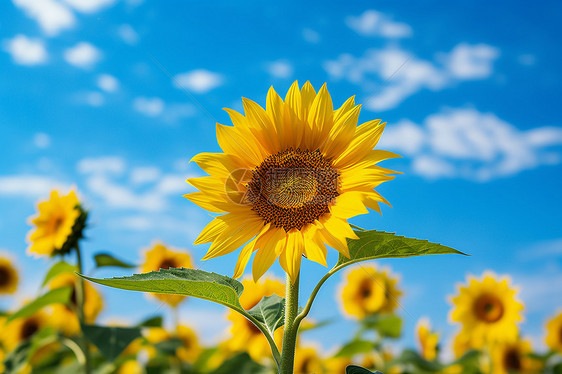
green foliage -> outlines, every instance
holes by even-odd
[[[132,264],[123,261],[119,259],[108,253],[98,253],[94,255],[94,259],[97,268],[104,267],[110,267],[131,268],[135,268],[136,266]]]
[[[370,341],[357,339],[350,342],[342,346],[338,352],[336,353],[335,357],[351,357],[358,354],[366,353],[370,352],[375,348],[375,344]]]
[[[350,365],[346,367],[346,374],[382,374],[380,371],[372,372],[369,370],[356,365]]]
[[[58,303],[63,304],[67,303],[71,295],[72,291],[72,287],[62,287],[51,290],[37,298],[23,307],[8,318],[8,322],[18,318],[27,317],[33,314],[42,308],[48,305]]]
[[[46,275],[42,284],[43,288],[47,283],[58,275],[64,273],[73,273],[79,270],[78,269],[75,265],[72,265],[64,261],[60,261],[60,262],[55,263],[49,270]]]
[[[241,353],[227,360],[218,368],[211,374],[230,374],[234,373],[239,374],[259,374],[266,373],[265,368],[261,365],[253,361],[247,353]]]
[[[154,316],[147,319],[146,319],[138,324],[137,327],[162,327],[163,323],[163,317],[160,315],[156,316]]]
[[[345,266],[355,263],[368,260],[382,258],[393,258],[440,254],[465,254],[452,248],[423,240],[398,236],[393,233],[373,230],[358,230],[354,233],[360,238],[355,240],[348,239],[348,243],[350,259],[340,254],[339,259],[335,267],[343,268]]]
[[[274,331],[283,325],[284,321],[284,317],[285,299],[275,294],[262,298],[259,303],[247,312],[254,317],[267,328],[271,335],[273,335]]]
[[[5,370],[3,374],[8,374],[17,373],[21,372],[29,358],[30,354],[30,349],[32,345],[30,341],[25,341],[20,344],[12,351],[7,355],[4,361]]]
[[[94,325],[82,325],[82,330],[86,338],[99,349],[102,354],[107,360],[111,361],[115,360],[133,340],[141,336],[141,329],[137,327],[110,327]]]
[[[396,315],[392,314],[375,314],[365,317],[361,322],[363,328],[375,330],[379,333],[381,337],[399,338],[401,334],[402,324],[402,319]]]
[[[177,348],[180,348],[183,344],[183,342],[178,338],[171,338],[166,340],[159,342],[154,345],[156,349],[163,353],[167,355],[175,355],[176,353]]]

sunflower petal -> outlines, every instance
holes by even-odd
[[[235,279],[239,278],[243,274],[247,264],[252,254],[257,248],[256,244],[258,240],[263,234],[269,230],[270,225],[268,224],[263,227],[263,228],[258,235],[249,242],[243,248],[240,253],[236,264],[234,273],[233,278]]]
[[[256,283],[273,264],[285,247],[286,239],[286,234],[283,228],[278,228],[274,229],[271,229],[273,232],[267,241],[261,245],[256,254],[253,261],[252,271],[254,280]]]
[[[302,234],[298,229],[292,229],[287,234],[287,241],[286,246],[279,257],[279,262],[282,267],[289,276],[293,284],[295,282],[299,274],[302,257],[304,250],[304,242]]]

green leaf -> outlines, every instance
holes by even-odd
[[[377,331],[382,337],[399,338],[401,334],[402,322],[401,318],[393,314],[373,314],[375,315],[370,315],[364,318],[361,323],[365,328],[369,329],[373,329]]]
[[[403,364],[411,364],[415,366],[419,369],[423,371],[430,372],[439,372],[443,370],[444,366],[434,361],[428,361],[421,357],[418,352],[409,349],[405,349],[398,358],[392,361],[391,364],[396,364],[394,363]]]
[[[230,374],[234,373],[239,374],[257,374],[265,372],[265,368],[261,365],[253,361],[247,353],[241,353],[227,360],[218,368],[211,373],[214,374]]]
[[[26,305],[19,310],[8,318],[7,322],[11,321],[18,318],[27,317],[33,314],[42,308],[48,305],[58,303],[63,304],[67,303],[71,295],[72,291],[72,287],[61,287],[49,291]]]
[[[175,294],[195,297],[215,302],[224,305],[240,312],[245,313],[239,302],[239,297],[243,290],[243,285],[239,282],[229,277],[196,269],[174,268],[156,271],[129,276],[104,279],[97,279],[79,275],[84,278],[96,283],[116,288],[128,290],[168,294]]]
[[[132,341],[141,336],[141,329],[137,327],[110,327],[94,325],[82,325],[82,330],[87,339],[98,348],[104,357],[111,361],[115,360]]]
[[[273,336],[275,330],[282,326],[284,322],[284,309],[285,299],[275,294],[262,298],[258,304],[247,312],[254,317],[267,328],[271,335]]]
[[[42,284],[42,288],[43,287],[51,280],[58,275],[62,273],[73,273],[77,271],[79,269],[74,265],[68,264],[68,263],[64,261],[60,261],[60,262],[55,263],[49,270],[46,275]]]
[[[346,374],[382,374],[380,371],[372,372],[369,370],[359,366],[355,365],[348,365],[346,368]]]
[[[382,258],[394,258],[438,254],[465,254],[452,248],[423,240],[398,236],[393,233],[373,230],[367,231],[359,231],[353,231],[360,239],[348,239],[348,246],[350,254],[350,259],[340,254],[336,267],[349,265],[355,263],[368,260]]]
[[[157,316],[151,317],[141,322],[136,326],[138,327],[162,327],[163,323],[163,317],[159,315]]]
[[[299,333],[300,333],[320,328],[331,324],[335,322],[337,320],[334,318],[330,318],[332,319],[328,319],[314,323],[311,323],[307,325],[301,325],[299,328]]]
[[[181,347],[182,345],[183,347],[183,341],[178,338],[171,338],[154,344],[155,348],[165,354],[174,356],[176,353],[176,349]]]
[[[125,262],[116,258],[108,253],[99,253],[94,255],[94,258],[97,268],[110,266],[112,267],[131,268],[135,268],[136,266]]]
[[[371,352],[374,348],[374,343],[369,341],[363,340],[355,340],[348,343],[341,347],[339,351],[336,353],[334,357],[351,357],[357,354]]]
[[[5,359],[4,362],[5,369],[4,374],[8,374],[17,373],[21,372],[28,359],[30,355],[31,341],[27,340],[18,345],[15,349],[8,354]]]

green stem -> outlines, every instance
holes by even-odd
[[[79,276],[79,283],[76,292],[78,318],[81,326],[86,323],[85,318],[84,306],[85,302],[85,282],[83,278]],[[84,355],[84,374],[91,374],[90,355],[89,344],[82,330],[82,348]],[[77,265],[80,274],[84,274],[80,248],[78,244],[76,244]]]
[[[297,320],[298,308],[299,284],[299,274],[293,284],[288,274],[287,273],[286,282],[285,315],[283,345],[281,355],[281,364],[279,370],[279,374],[293,374],[294,360],[298,328],[301,320]]]

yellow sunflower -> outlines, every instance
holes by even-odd
[[[2,332],[0,335],[0,339],[7,351],[11,351],[20,343],[30,338],[44,327],[49,326],[49,317],[42,309],[32,315],[24,318],[18,318],[11,321],[2,326]]]
[[[34,253],[38,255],[47,255],[52,256],[61,253],[65,253],[71,249],[67,244],[68,239],[75,233],[80,236],[82,227],[74,227],[83,212],[80,207],[80,203],[73,189],[67,195],[59,196],[59,191],[53,190],[50,195],[50,199],[46,201],[42,201],[38,203],[38,214],[30,219],[30,223],[36,227],[28,233],[28,241],[30,244],[28,248],[28,253]]]
[[[470,347],[478,349],[488,343],[503,342],[515,342],[518,335],[517,325],[522,319],[521,312],[525,306],[516,299],[517,290],[510,286],[510,281],[508,277],[498,278],[495,274],[488,272],[483,275],[482,279],[469,278],[468,285],[460,287],[459,292],[452,300],[454,307],[451,313],[452,321],[461,323],[462,327],[461,334],[466,335],[470,341]]]
[[[546,327],[547,333],[545,341],[547,346],[553,351],[558,351],[556,352],[562,353],[562,311],[557,316],[547,322]]]
[[[232,337],[226,342],[228,350],[232,352],[239,352],[246,351],[254,361],[260,362],[265,358],[271,357],[271,350],[266,338],[258,328],[250,321],[238,313],[231,310],[228,311],[227,319],[233,323],[230,329]],[[275,294],[282,297],[285,297],[285,287],[283,283],[277,280],[271,279],[267,279],[255,282],[250,279],[245,279],[241,282],[244,286],[244,290],[240,298],[240,303],[244,309],[248,310],[254,307],[263,297]],[[282,341],[282,327],[274,333],[274,338],[279,348]]]
[[[308,374],[312,373],[317,374],[323,374],[330,373],[325,371],[322,358],[318,355],[317,350],[313,347],[297,347],[295,353],[294,365],[293,374]]]
[[[161,270],[159,269],[180,268],[193,268],[193,262],[191,256],[187,250],[176,250],[168,249],[166,245],[162,243],[156,242],[151,249],[145,252],[145,259],[142,268],[142,273]],[[151,294],[160,300],[175,308],[186,296],[165,294]]]
[[[431,361],[435,360],[437,358],[439,338],[439,334],[432,331],[430,325],[429,320],[425,319],[421,319],[417,325],[417,331],[418,343],[421,356],[426,360]]]
[[[398,156],[390,152],[374,149],[386,124],[376,119],[357,126],[360,108],[351,96],[339,109],[334,110],[331,98],[325,84],[317,94],[309,81],[300,89],[296,80],[289,90],[284,100],[270,87],[265,110],[253,101],[243,98],[245,116],[231,109],[226,109],[233,123],[233,127],[216,124],[217,139],[223,153],[201,153],[192,159],[210,176],[186,180],[200,191],[184,195],[191,201],[209,211],[221,214],[208,224],[196,240],[195,244],[213,242],[203,260],[231,253],[243,245],[235,269],[234,278],[241,276],[253,252],[257,252],[253,262],[253,275],[255,280],[259,279],[279,257],[280,264],[294,282],[299,271],[302,256],[326,266],[326,244],[349,258],[346,238],[357,239],[346,219],[368,212],[365,206],[380,212],[379,203],[387,201],[373,189],[394,176],[389,176],[393,171],[376,166],[377,162]]]
[[[5,257],[0,257],[0,295],[5,294],[13,294],[17,289],[18,282],[19,280],[18,273],[15,267],[9,259]]]
[[[371,314],[378,313],[388,313],[394,311],[398,305],[398,300],[403,293],[397,287],[398,279],[386,268],[379,269],[375,264],[369,265],[362,265],[349,270],[344,275],[345,280],[340,286],[340,301],[344,314],[361,319]]]
[[[133,359],[131,359],[123,362],[119,368],[117,372],[117,374],[144,374],[145,372],[144,368],[143,367],[140,363]]]
[[[494,344],[491,354],[492,360],[492,374],[505,374],[518,373],[525,374],[538,373],[542,372],[543,366],[540,361],[532,358],[529,354],[533,352],[530,342],[525,340],[519,340],[515,342]]]
[[[455,357],[455,358],[459,358],[461,357],[472,348],[471,346],[470,337],[465,334],[463,334],[459,332],[454,337],[452,342],[452,346]]]
[[[195,331],[188,327],[183,325],[178,325],[176,333],[176,337],[180,339],[182,343],[182,346],[176,349],[176,354],[179,359],[185,362],[193,363],[198,358],[202,351],[202,347],[200,345]]]
[[[50,289],[54,289],[64,287],[72,287],[71,297],[68,305],[54,304],[50,306],[51,312],[51,321],[56,327],[67,335],[74,335],[80,332],[80,324],[77,316],[75,312],[77,308],[76,290],[79,280],[78,276],[72,273],[61,273],[52,279],[48,285]],[[97,317],[103,308],[103,300],[100,294],[90,282],[84,282],[84,310],[85,322],[90,324],[95,322]]]

